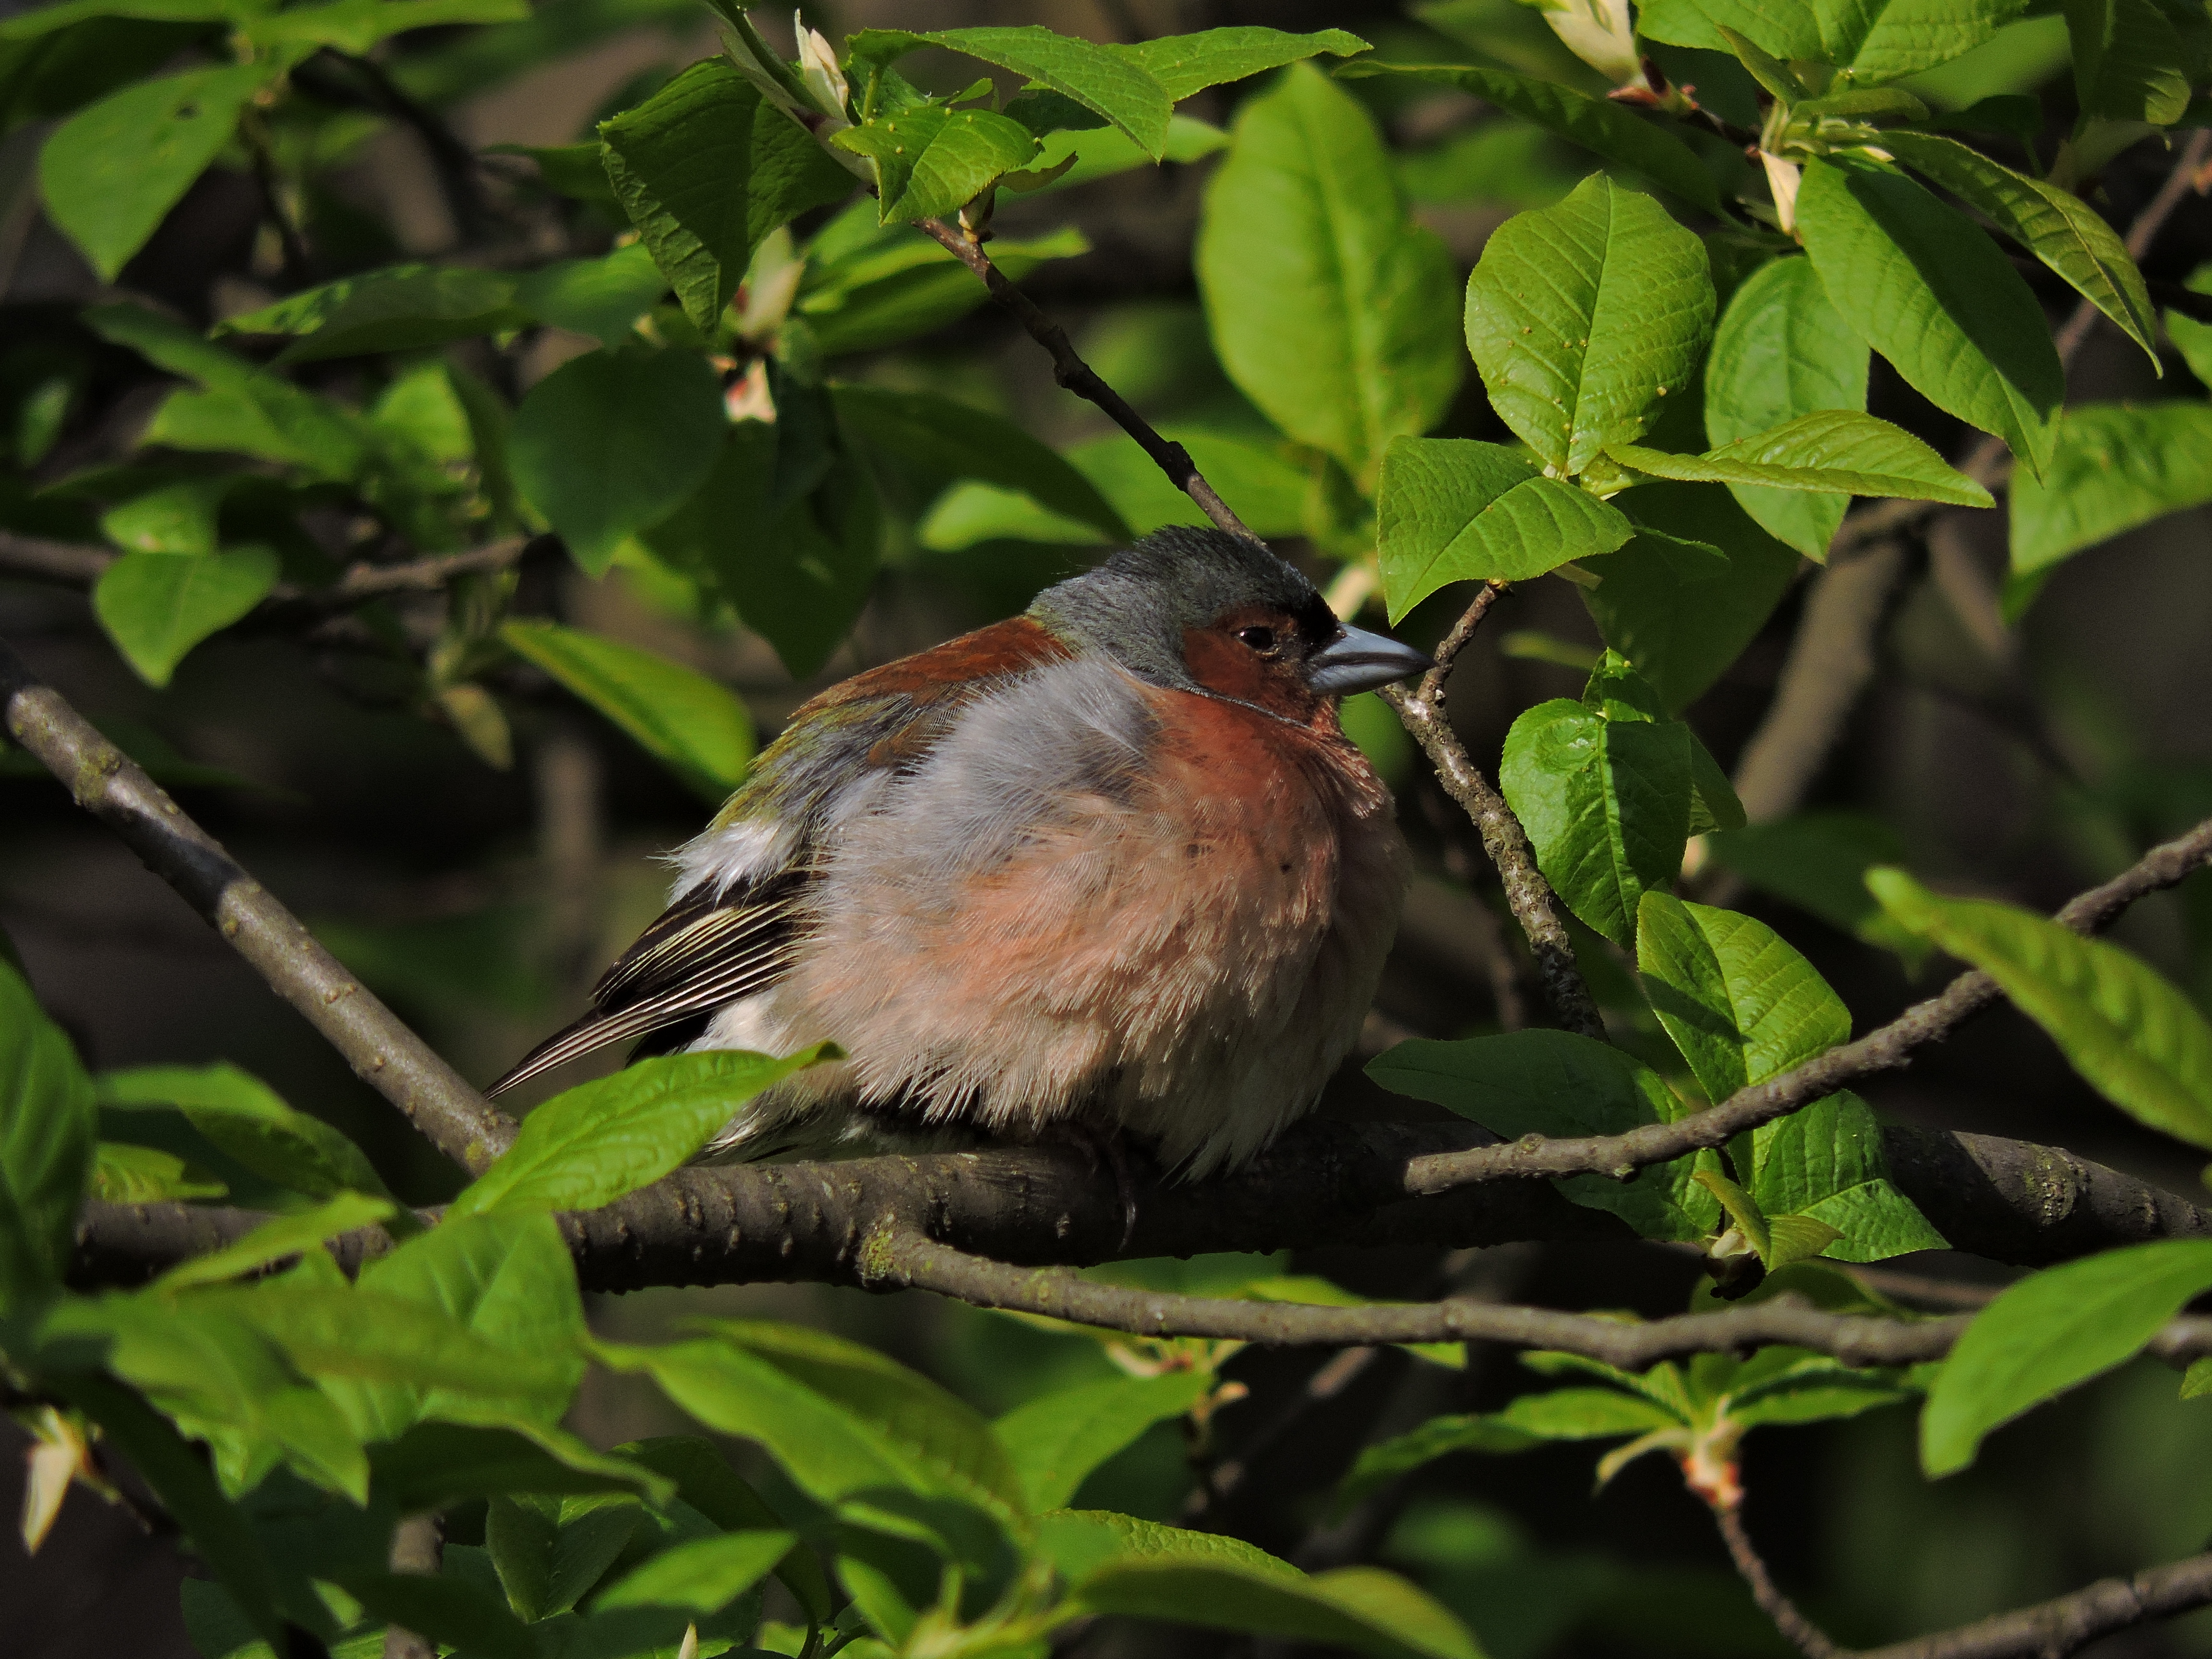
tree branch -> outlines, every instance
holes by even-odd
[[[1581,975],[1555,893],[1539,869],[1524,831],[1503,796],[1474,763],[1444,714],[1443,676],[1504,586],[1486,583],[1440,648],[1437,665],[1410,694],[1397,685],[1383,687],[1380,693],[1428,757],[1442,786],[1467,812],[1502,881],[1506,899],[1533,951],[1547,1000],[1564,1026],[1588,1037],[1606,1040],[1603,1020]]]
[[[373,599],[405,593],[436,592],[459,576],[503,570],[542,549],[558,547],[556,537],[513,537],[456,553],[428,556],[396,564],[354,563],[335,581],[317,588],[282,582],[272,589],[254,614],[306,613],[319,619]],[[16,574],[82,588],[90,588],[123,556],[106,547],[20,535],[0,529],[0,574]]]
[[[1529,1135],[1516,1142],[1420,1160],[1408,1174],[1414,1190],[1426,1192],[1509,1176],[1596,1172],[1624,1179],[1638,1169],[1728,1142],[1734,1135],[1786,1115],[1875,1073],[1907,1065],[1917,1048],[1942,1038],[2002,994],[1994,979],[1973,969],[1875,1031],[1759,1084],[1740,1090],[1725,1101],[1670,1123],[1648,1125],[1614,1136],[1548,1139]],[[2154,848],[2125,873],[2075,897],[2054,919],[2081,933],[2099,931],[2139,896],[2177,884],[2212,859],[2212,819],[2186,835]]]
[[[1733,1561],[1760,1609],[1769,1616],[1781,1633],[1810,1659],[1840,1659],[1844,1651],[1808,1620],[1779,1589],[1752,1542],[1743,1522],[1741,1503],[1711,1505],[1715,1521]]]
[[[474,1174],[487,1167],[511,1141],[514,1127],[365,988],[137,766],[103,737],[55,690],[40,683],[10,648],[0,643],[0,698],[7,734],[62,781],[77,803],[108,825],[153,872],[167,881],[348,1060],[358,1075],[396,1105],[440,1148]]]
[[[946,248],[983,283],[994,300],[1017,319],[1053,359],[1057,384],[1096,404],[1129,434],[1178,489],[1183,490],[1217,527],[1250,541],[1261,540],[1231,509],[1200,474],[1183,446],[1165,439],[1080,358],[1065,331],[995,266],[978,240],[965,230],[935,218],[913,222],[916,228]]]
[[[1870,1650],[1844,1649],[1811,1622],[1776,1583],[1743,1525],[1741,1504],[1714,1504],[1712,1513],[1728,1551],[1759,1607],[1772,1620],[1780,1633],[1809,1659],[2063,1659],[2096,1639],[2151,1619],[2172,1616],[2212,1602],[2212,1553],[2140,1573],[2130,1579],[2106,1579],[2059,1598],[1939,1633]]]

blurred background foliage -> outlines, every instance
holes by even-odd
[[[684,781],[535,666],[501,674],[496,719],[403,681],[347,643],[237,630],[190,653],[157,690],[115,653],[82,595],[0,579],[0,628],[467,1074],[486,1080],[576,1008],[596,971],[659,908],[668,851],[698,830],[717,781]],[[1954,550],[1918,554],[1880,635],[1880,672],[1795,826],[1721,853],[1755,913],[1808,954],[1867,1030],[1924,987],[1850,890],[1807,878],[1852,849],[2046,908],[2212,811],[2212,565],[2204,509],[2166,518],[2061,567],[2014,626],[1990,602],[2004,559],[1996,514]],[[1587,1453],[1572,1446],[1433,1464],[1392,1504],[1336,1516],[1326,1494],[1361,1446],[1440,1412],[1494,1409],[1528,1380],[1506,1355],[1449,1370],[1390,1352],[1314,1401],[1316,1355],[1249,1351],[1228,1363],[1248,1396],[1218,1407],[1202,1437],[1163,1425],[1091,1478],[1081,1502],[1188,1522],[1196,1471],[1243,1469],[1203,1519],[1306,1563],[1376,1558],[1411,1573],[1463,1614],[1496,1656],[1783,1654],[1673,1469],[1650,1459],[1592,1496]],[[2170,1377],[2146,1361],[2001,1434],[1972,1471],[1931,1486],[1915,1469],[1908,1412],[1760,1435],[1747,1454],[1755,1519],[1779,1574],[1841,1641],[1869,1644],[1965,1620],[2203,1546],[2212,1532],[2212,1406],[2176,1402]],[[409,33],[364,76],[318,64],[265,126],[300,234],[324,280],[410,258],[520,268],[609,253],[627,222],[574,146],[717,44],[694,0],[544,0],[524,23]],[[666,538],[616,538],[604,575],[535,559],[522,568],[524,608],[659,653],[736,690],[761,739],[821,685],[1011,612],[1093,556],[1105,532],[1021,494],[947,477],[912,444],[875,448],[879,566],[859,572],[851,628],[830,599],[791,618]],[[439,1198],[457,1177],[161,887],[20,755],[0,756],[0,917],[45,1001],[94,1066],[233,1060],[353,1135],[404,1196]],[[1002,203],[994,252],[1106,378],[1194,457],[1244,517],[1326,576],[1338,520],[1329,469],[1278,435],[1216,362],[1191,268],[1203,185],[1243,87],[1194,100],[1164,165],[1085,178]],[[106,25],[0,44],[1,526],[26,535],[89,535],[104,503],[205,476],[185,461],[154,478],[127,444],[164,392],[141,358],[81,319],[104,284],[41,211],[33,158],[65,108],[153,70],[191,41],[191,25]],[[791,303],[841,383],[886,394],[922,391],[1000,416],[1060,453],[1134,530],[1195,514],[952,264],[863,204],[809,216],[754,269],[756,288],[797,270]],[[601,1329],[644,1339],[698,1311],[801,1320],[878,1345],[995,1414],[1050,1386],[1113,1373],[1105,1352],[939,1298],[759,1285],[599,1299]],[[498,529],[512,497],[470,441],[469,378],[511,399],[591,346],[592,308],[572,295],[561,321],[428,357],[307,365],[301,377],[394,434],[392,480],[436,550],[455,496]],[[1346,719],[1397,786],[1423,868],[1367,1052],[1395,1037],[1496,1030],[1501,903],[1440,832],[1452,812],[1388,717],[1364,699]],[[1588,164],[1551,136],[1462,94],[1396,78],[1345,82],[1381,123],[1404,191],[1463,274],[1505,216],[1563,197]],[[2171,1183],[2190,1172],[2084,1086],[2027,1020],[2002,1009],[1878,1091],[1892,1116],[2049,1141]],[[36,1566],[0,1550],[0,1652],[183,1656],[173,1553],[107,1509],[74,1504]],[[1097,39],[1136,39],[1232,22],[1352,29],[1396,61],[1489,61],[1578,84],[1592,78],[1533,14],[1503,0],[1055,0],[1043,21]],[[299,285],[246,154],[204,175],[114,281],[202,329],[256,311]],[[1438,1261],[1420,1252],[1315,1253],[1288,1265],[1379,1296],[1450,1278],[1555,1305],[1679,1310],[1694,1269],[1672,1253],[1554,1244]],[[1452,715],[1486,766],[1518,710],[1577,691],[1601,641],[1577,586],[1543,580],[1514,590],[1457,667]],[[2063,18],[2045,8],[1912,86],[1937,109],[2033,93],[2046,146],[2073,121]],[[1801,584],[1687,715],[1725,767],[1759,720],[1800,612]],[[2201,884],[2131,911],[2118,936],[2203,999],[2212,993],[2212,898]],[[824,31],[1035,21],[1017,0],[842,1],[805,9]],[[600,1445],[680,1427],[651,1391],[596,1372],[574,1425]],[[283,528],[301,502],[240,486],[216,507],[224,540],[269,538],[287,564],[325,556]],[[2106,333],[2075,365],[2075,399],[2142,396],[2156,385],[2142,352]],[[1757,121],[1747,77],[1717,54],[1662,48],[1665,70],[1739,124]],[[2156,189],[2166,157],[2150,143],[2109,167],[2100,206],[2121,223]],[[1869,408],[1956,449],[1960,431],[1876,363]],[[2184,211],[2146,266],[2177,282],[2212,258],[2212,215]],[[1581,933],[1584,966],[1626,1036],[1643,1012],[1617,951]],[[2212,1613],[2112,1640],[2100,1654],[2212,1653]],[[1348,1115],[1420,1112],[1351,1069],[1324,1109]],[[1470,374],[1440,431],[1502,437]],[[1261,1263],[1165,1264],[1158,1283],[1236,1283]],[[908,65],[931,90],[954,91],[974,66],[944,53]],[[473,170],[427,142],[419,107],[486,155]],[[1461,603],[1450,592],[1423,605],[1401,631],[1432,641]],[[1166,1653],[1176,1638],[1145,1628],[1115,1651]],[[851,568],[786,574],[836,590]]]

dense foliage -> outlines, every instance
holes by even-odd
[[[936,564],[977,619],[1017,608],[1054,568],[1199,510],[1122,434],[1056,447],[969,388],[988,294],[957,245],[1017,281],[1088,252],[1051,194],[1157,165],[1207,168],[1193,258],[1203,319],[1142,307],[1094,354],[1255,532],[1294,547],[1347,617],[1370,605],[1433,641],[1479,583],[1571,582],[1603,647],[1523,634],[1521,656],[1574,665],[1584,688],[1515,710],[1495,773],[1599,994],[1607,1036],[1462,1016],[1375,1056],[1372,1081],[1511,1139],[1614,1135],[1691,1119],[1838,1050],[1853,1016],[1787,927],[1805,918],[1919,969],[1937,952],[1986,971],[2107,1103],[2176,1145],[2212,1150],[2212,1024],[2142,956],[1999,899],[1930,890],[1869,817],[1746,805],[1686,714],[1762,637],[1804,571],[2005,497],[2010,562],[1990,619],[2017,623],[2065,561],[2212,496],[2212,277],[2151,284],[2100,206],[2096,182],[2204,124],[2212,12],[2192,0],[1444,0],[1384,39],[1243,26],[1108,46],[1032,24],[766,40],[738,0],[717,0],[722,51],[621,91],[580,143],[473,155],[439,112],[559,51],[688,13],[645,0],[62,0],[0,21],[7,118],[34,128],[44,213],[107,288],[95,304],[24,319],[2,358],[6,544],[89,586],[90,615],[144,685],[165,689],[210,641],[277,639],[361,702],[429,723],[500,770],[550,706],[592,708],[703,803],[745,775],[756,716],[720,678],[576,604],[587,578],[683,639],[758,637],[801,683],[836,663],[880,577]],[[1438,1522],[1381,1565],[1303,1570],[1234,1536],[1078,1504],[1091,1476],[1170,1422],[1205,1462],[1241,1343],[1037,1324],[1054,1352],[997,1418],[869,1346],[794,1323],[706,1318],[651,1343],[593,1333],[557,1214],[605,1206],[683,1166],[748,1095],[816,1056],[690,1055],[645,1062],[538,1105],[501,1158],[433,1212],[331,1123],[229,1064],[93,1070],[0,961],[0,1387],[33,1444],[23,1536],[34,1550],[72,1486],[159,1508],[208,1574],[185,1583],[185,1620],[202,1655],[388,1653],[387,1627],[464,1656],[1042,1654],[1114,1615],[1401,1655],[1537,1654],[1600,1592],[1481,1569],[1523,1618],[1470,1595],[1486,1546]],[[1565,1351],[1525,1357],[1554,1387],[1383,1431],[1306,1497],[1352,1510],[1454,1455],[1607,1440],[1598,1481],[1654,1451],[1730,1518],[1748,1431],[1917,1406],[1926,1475],[1961,1470],[1999,1425],[2141,1353],[2212,1280],[2212,1237],[2109,1249],[2022,1276],[1981,1310],[1946,1359],[1876,1370],[1786,1346],[1622,1369]],[[1942,1216],[1901,1189],[1873,1108],[1845,1088],[1681,1157],[1560,1176],[1565,1199],[1701,1259],[1700,1310],[1794,1296],[1840,1314],[1918,1318],[1841,1267],[1945,1248]],[[86,1201],[248,1206],[265,1219],[135,1289],[70,1285]],[[416,133],[463,246],[420,260],[336,183],[392,126]],[[164,237],[223,176],[252,180],[254,222],[220,301],[164,288]],[[1362,1298],[1267,1257],[1122,1267],[1120,1282],[1323,1307]],[[706,1431],[599,1446],[566,1426],[588,1372],[647,1385]],[[2165,378],[2154,399],[2068,403],[2064,360],[2094,325]],[[333,926],[324,935],[371,983],[406,982],[434,940]],[[1500,207],[1467,279],[1413,199]],[[1412,798],[1413,755],[1382,703],[1358,699],[1346,726]],[[236,781],[121,725],[121,746],[178,788]],[[1386,121],[1426,106],[1489,113],[1418,152],[1392,148]],[[441,1558],[394,1558],[403,1517],[444,1516]],[[390,1244],[349,1279],[324,1242],[380,1226]],[[507,933],[492,971],[540,985],[539,939]],[[1706,902],[1752,887],[1773,921]],[[1462,823],[1431,839],[1463,881]],[[2181,1395],[2212,1394],[2212,1356],[2194,1358]],[[1417,1364],[1465,1366],[1461,1344],[1427,1344]]]

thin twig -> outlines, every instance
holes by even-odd
[[[77,803],[108,825],[153,872],[169,883],[276,991],[307,1018],[368,1083],[395,1104],[440,1148],[473,1174],[487,1167],[511,1140],[515,1127],[364,987],[137,765],[100,733],[53,689],[40,683],[9,647],[0,642],[0,699],[6,732],[64,783]]]
[[[1217,527],[1250,541],[1261,540],[1229,507],[1196,468],[1184,446],[1164,438],[1080,358],[1062,327],[1045,313],[995,266],[980,243],[959,228],[935,218],[914,222],[916,228],[942,245],[982,281],[994,300],[1018,319],[1032,338],[1052,356],[1057,384],[1097,405],[1129,434],[1179,489],[1184,491]]]
[[[1713,1505],[1714,1519],[1734,1562],[1760,1609],[1767,1613],[1783,1636],[1810,1659],[1840,1659],[1844,1651],[1808,1619],[1779,1589],[1752,1542],[1743,1523],[1741,1504]]]
[[[1417,1161],[1408,1177],[1417,1191],[1440,1191],[1463,1182],[1531,1175],[1553,1176],[1592,1170],[1626,1178],[1639,1169],[1704,1148],[1720,1147],[1735,1135],[1796,1111],[1869,1075],[1907,1065],[1918,1048],[1947,1036],[1972,1015],[2000,999],[2000,988],[1988,975],[1975,969],[1960,975],[1936,996],[1916,1005],[1878,1030],[1761,1083],[1738,1091],[1723,1102],[1669,1123],[1647,1125],[1610,1137],[1547,1139],[1532,1135],[1513,1143]],[[2154,848],[2128,872],[2075,898],[2053,918],[2078,933],[2098,932],[2137,897],[2178,884],[2212,859],[2212,818],[2188,834]]]
[[[280,582],[263,602],[261,611],[326,617],[373,599],[404,593],[436,592],[462,575],[494,572],[518,562],[542,547],[558,546],[555,537],[512,537],[456,553],[428,556],[397,564],[356,563],[335,581],[319,588]],[[18,574],[82,588],[91,587],[123,555],[106,547],[21,535],[0,529],[0,574]]]

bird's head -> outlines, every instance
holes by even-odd
[[[1078,651],[1103,653],[1148,683],[1227,696],[1304,723],[1335,698],[1382,685],[1431,667],[1427,655],[1393,639],[1344,624],[1302,574],[1265,546],[1218,530],[1175,527],[1160,531],[1115,554],[1095,568],[1043,592],[1030,614]]]

